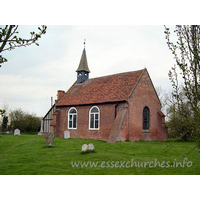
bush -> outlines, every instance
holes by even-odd
[[[174,138],[182,136],[181,138],[184,140],[191,140],[192,138],[192,136],[191,136],[194,131],[194,115],[193,117],[192,112],[189,108],[189,106],[184,105],[185,107],[181,112],[177,109],[175,105],[173,105],[168,109],[170,112],[170,119],[166,124],[168,127],[168,132],[169,138]],[[182,106],[183,108],[183,105]]]
[[[38,132],[40,130],[41,120],[41,119],[34,114],[30,114],[27,112],[22,111],[22,109],[17,109],[11,112],[10,113],[11,123],[11,127],[13,130],[17,128],[20,129],[21,132]]]
[[[2,127],[2,131],[5,131],[7,127],[8,119],[8,117],[6,116],[3,117]]]

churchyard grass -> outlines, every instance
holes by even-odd
[[[32,134],[22,134],[19,136],[15,136],[12,134],[0,134],[0,174],[3,175],[75,175],[88,175],[92,174],[97,175],[146,175],[152,174],[155,175],[182,174],[195,175],[200,174],[200,154],[198,148],[185,157],[183,157],[188,151],[194,147],[195,143],[180,141],[170,150],[164,154],[163,149],[170,143],[170,139],[166,142],[152,141],[124,142],[119,142],[112,144],[100,140],[69,138],[71,139],[57,138],[54,139],[54,148],[42,148],[45,146],[46,138],[45,137]],[[95,152],[81,153],[81,145],[90,143],[94,144]],[[182,166],[179,165],[176,167],[177,162],[181,162]],[[91,168],[90,163],[96,164],[96,168],[93,164]],[[184,168],[183,165],[183,161],[185,161]],[[82,163],[89,164],[86,166]],[[137,165],[137,168],[134,163],[134,161]]]

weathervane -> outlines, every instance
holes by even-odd
[[[85,38],[84,41],[84,47],[85,49],[86,40]]]

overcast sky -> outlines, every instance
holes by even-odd
[[[9,60],[0,69],[0,109],[5,102],[9,105],[9,109],[21,108],[26,111],[33,112],[40,116],[44,116],[49,109],[51,96],[55,99],[58,89],[67,91],[76,79],[76,70],[79,64],[83,49],[83,42],[86,38],[86,50],[88,63],[90,71],[90,78],[124,72],[137,70],[146,67],[155,86],[160,86],[166,90],[171,90],[171,84],[168,78],[168,72],[174,64],[173,57],[167,46],[165,38],[163,25],[157,26],[111,26],[109,25],[127,24],[199,24],[199,7],[196,1],[173,1],[175,0],[161,1],[156,0],[150,1],[139,1],[125,0],[121,1],[107,0],[96,1],[92,0],[79,0],[67,1],[69,0],[45,1],[37,0],[28,4],[24,0],[12,1],[1,1],[1,24],[93,24],[98,24],[99,26],[48,26],[47,33],[39,41],[40,46],[33,45],[25,48],[19,48],[2,54]],[[165,186],[169,185],[169,180],[159,180],[154,177],[148,180],[140,177],[134,177],[133,186],[143,185],[147,182],[154,186],[158,187],[166,183]],[[17,186],[19,181],[17,176],[15,181],[12,176],[3,178],[2,186],[11,184],[15,195],[19,190]],[[36,30],[38,26],[20,26],[20,35],[28,37],[30,31]],[[27,180],[23,180],[29,183],[24,185],[26,192],[19,197],[25,198],[32,187],[37,182]],[[73,177],[69,178],[62,191],[72,183],[77,184],[80,180]],[[103,183],[95,179],[91,179],[95,184],[92,188],[95,192],[99,187],[98,183]],[[118,187],[118,182],[110,180],[109,176],[106,180],[114,188]],[[109,197],[118,199],[124,196],[111,193]],[[3,187],[5,197],[9,193],[10,187]],[[143,187],[138,187],[137,197],[143,192]],[[72,198],[78,192],[70,187]],[[54,198],[66,194],[59,192],[52,196]],[[181,189],[184,185],[179,180],[178,184]],[[130,179],[124,179],[120,182],[130,182]],[[85,191],[83,186],[81,196],[82,198]],[[153,188],[149,187],[148,197]],[[126,183],[122,189],[127,189]],[[124,197],[128,197],[129,193],[126,193]],[[106,26],[100,26],[103,24],[109,24]],[[177,197],[180,198],[179,192]]]
[[[168,72],[174,64],[173,57],[167,46],[164,31],[164,26],[161,25],[157,26],[153,25],[141,26],[137,25],[125,26],[127,25],[119,26],[84,26],[58,25],[54,26],[50,25],[47,30],[47,32],[39,41],[40,46],[33,45],[28,47],[23,47],[2,53],[9,61],[3,64],[0,70],[0,105],[7,103],[10,109],[22,108],[23,110],[35,113],[39,116],[44,116],[49,109],[51,97],[56,100],[57,90],[63,90],[67,91],[76,79],[76,70],[79,64],[84,46],[84,39],[86,39],[86,51],[89,69],[91,70],[90,78],[98,77],[118,73],[132,71],[147,68],[155,87],[161,86],[163,90],[171,90],[171,84],[168,77]],[[19,36],[29,37],[29,31],[37,30],[37,26],[19,26]]]

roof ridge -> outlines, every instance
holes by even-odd
[[[133,72],[139,72],[140,71],[142,72],[144,69],[141,69],[141,70],[136,70],[136,71],[122,72],[122,73],[116,73],[117,74],[105,75],[106,76],[94,77],[94,78],[91,78],[87,80],[91,80],[91,79],[104,78],[104,77],[110,77],[110,76],[120,75],[120,74],[133,73]],[[146,68],[145,68],[146,69]]]
[[[109,102],[126,101],[129,96],[136,86],[142,75],[145,70],[146,69],[141,69],[143,70],[132,71],[120,73],[99,77],[88,79],[83,83],[81,84],[77,84],[76,82],[68,89],[66,93],[59,102],[56,106],[78,105]]]

